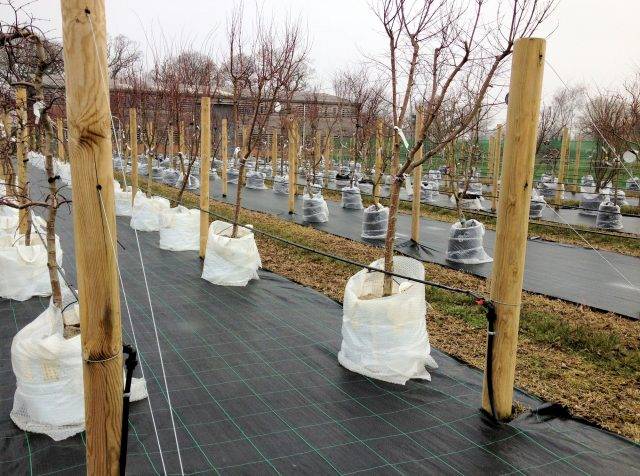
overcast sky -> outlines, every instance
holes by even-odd
[[[558,7],[540,35],[548,36],[547,59],[568,84],[581,83],[589,87],[614,88],[640,68],[640,35],[637,25],[640,14],[640,0],[560,0]],[[385,44],[378,21],[371,11],[368,0],[259,0],[257,4],[271,16],[299,18],[308,29],[312,64],[318,78],[326,90],[330,90],[330,80],[334,71],[361,61],[364,54],[371,55],[384,51]],[[225,23],[234,4],[234,0],[107,0],[107,26],[110,35],[124,34],[136,40],[144,51],[150,43],[157,43],[160,31],[168,38],[180,39],[181,42],[192,41],[196,48],[208,40],[213,49],[222,50]],[[50,19],[50,29],[60,36],[60,21],[59,0],[41,0],[32,7],[38,18]],[[545,73],[544,95],[547,96],[563,84],[548,67]],[[255,15],[257,10],[253,1],[245,0],[246,15]]]

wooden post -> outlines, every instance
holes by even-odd
[[[488,140],[487,157],[488,161],[487,168],[487,177],[493,179],[493,172],[494,150],[494,142],[495,138],[494,135],[490,135]],[[493,190],[492,193],[493,195]]]
[[[222,159],[222,170],[221,174],[222,188],[222,196],[226,198],[228,190],[227,178],[228,164],[228,127],[227,118],[223,118],[221,125],[221,137]]]
[[[201,98],[201,117],[200,121],[201,133],[200,138],[201,142],[200,147],[201,154],[200,161],[200,236],[199,255],[202,260],[205,256],[209,224],[209,172],[211,165],[211,114],[210,97],[206,96]]]
[[[580,175],[581,148],[582,138],[579,134],[576,139],[575,154],[575,158],[573,174],[574,183],[573,192],[578,193],[580,189],[580,185],[579,182],[581,178]]]
[[[500,173],[502,154],[502,125],[498,124],[493,146],[493,156],[492,191],[492,211],[496,212],[496,207],[498,203],[499,189],[498,184]]]
[[[138,189],[138,150],[137,127],[137,112],[135,108],[129,108],[130,141],[131,159],[131,177],[132,197],[132,201],[134,200]]]
[[[559,159],[560,161],[559,165],[558,180],[555,197],[555,205],[560,206],[563,200],[562,196],[565,189],[564,183],[565,177],[565,172],[567,159],[569,148],[569,131],[567,127],[564,127],[562,131],[562,138],[560,155]]]
[[[150,148],[154,146],[153,136],[154,138],[153,124],[150,120],[146,126],[146,141],[149,145],[149,149],[147,152],[147,194],[150,198],[152,195],[153,167],[153,156],[155,151]]]
[[[323,159],[324,171],[324,183],[326,187],[328,187],[329,179],[329,174],[332,169],[332,162],[331,157],[333,145],[333,137],[330,135],[328,135],[326,141],[323,153],[324,161]]]
[[[28,130],[27,127],[27,92],[25,86],[18,86],[16,90],[16,106],[18,118],[18,127],[16,137],[16,156],[18,171],[18,186],[19,204],[24,205],[27,201],[28,188],[27,153]],[[29,208],[21,208],[19,211],[19,231],[20,235],[26,235],[29,229],[29,222],[28,218],[29,212]]]
[[[288,162],[289,166],[288,181],[289,182],[288,207],[289,214],[295,214],[295,199],[297,183],[297,163],[298,137],[298,127],[297,122],[294,118],[291,122],[288,133],[288,145],[287,149],[288,153]]]
[[[169,125],[167,130],[168,138],[167,151],[166,149],[165,154],[170,160],[171,167],[175,169],[174,156],[174,130],[172,125]]]
[[[248,138],[249,130],[249,126],[242,126],[242,141],[241,154],[241,158],[246,158],[248,160],[250,154],[248,150],[249,142],[249,136]],[[243,166],[242,176],[239,175],[238,180],[238,187],[243,187],[245,184],[245,179],[247,171],[246,164],[244,168]],[[237,163],[236,166],[240,166]]]
[[[381,119],[378,119],[376,123],[375,150],[375,162],[374,167],[375,171],[374,175],[373,198],[374,203],[379,204],[380,188],[380,182],[382,177],[383,159],[383,123]]]
[[[511,416],[522,288],[526,250],[530,200],[533,183],[533,176],[546,43],[544,39],[534,38],[525,38],[515,41],[512,63],[504,154],[505,160],[502,171],[497,222],[494,260],[491,283],[491,295],[497,314],[492,355],[487,355],[492,367],[493,405],[497,419],[504,419]],[[485,373],[482,406],[487,411],[491,411],[486,372]]]
[[[12,175],[10,172],[9,168],[3,165],[2,170],[2,180],[5,185],[5,194],[8,196],[15,195],[14,182],[12,182]],[[2,113],[2,125],[4,129],[5,139],[9,144],[11,140],[12,130],[12,120],[10,114],[6,113]]]
[[[421,200],[421,189],[422,167],[421,165],[413,169],[413,182],[412,213],[411,236],[411,240],[416,243],[418,243],[420,238],[420,222]],[[416,119],[414,135],[416,141],[418,141],[422,133],[423,123],[423,111],[422,107],[418,107],[416,111]],[[415,155],[419,161],[422,157],[423,149],[421,146]]]
[[[272,134],[271,153],[271,165],[275,172],[277,165],[278,138],[277,130],[274,130]]]
[[[322,140],[321,133],[318,129],[315,134],[314,153],[314,167],[312,167],[312,170],[315,171],[316,167],[319,167],[321,160],[321,142]],[[312,183],[315,183],[315,177],[312,178]]]
[[[57,139],[57,143],[58,157],[60,161],[66,162],[64,142],[64,134],[63,121],[61,117],[56,118]]]
[[[122,342],[116,248],[116,224],[114,212],[114,203],[109,95],[106,79],[108,75],[104,0],[66,0],[61,2],[63,31],[64,73],[66,88],[66,102],[72,182],[74,241],[80,302],[81,340],[83,363],[86,433],[87,475],[114,475],[119,473],[120,444],[122,425],[123,379]]]
[[[183,156],[186,152],[185,137],[185,125],[184,121],[180,121],[179,126],[179,152],[183,154]]]

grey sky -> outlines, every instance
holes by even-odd
[[[640,16],[640,0],[561,0],[556,11],[541,33],[545,36],[553,31],[548,40],[547,59],[569,84],[580,82],[590,87],[614,88],[640,69],[640,37],[637,27],[637,20]],[[318,78],[326,90],[330,88],[330,79],[334,71],[361,61],[363,53],[374,54],[384,51],[385,43],[377,20],[370,10],[368,0],[260,0],[258,4],[268,13],[281,17],[288,15],[299,17],[308,28],[312,63]],[[234,4],[234,0],[106,0],[109,35],[123,34],[135,39],[144,50],[148,46],[145,31],[153,43],[158,43],[160,31],[169,39],[192,40],[196,48],[209,37],[211,46],[219,51],[224,47],[223,38],[226,20]],[[37,17],[51,19],[51,28],[60,34],[59,2],[55,0],[41,0],[33,6]],[[562,84],[548,67],[545,73],[544,94],[549,95]],[[246,0],[245,6],[248,16],[256,15],[256,3]]]

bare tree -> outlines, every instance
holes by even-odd
[[[509,55],[517,38],[532,35],[547,16],[552,8],[552,0],[513,0],[506,11],[499,10],[495,22],[485,11],[486,1],[460,2],[448,0],[380,0],[376,12],[388,40],[388,71],[391,89],[391,112],[395,131],[392,168],[395,176],[392,184],[389,222],[385,246],[385,271],[393,271],[393,256],[399,195],[403,174],[408,173],[442,151],[446,146],[468,130],[481,107],[494,78]],[[434,143],[424,142],[443,104],[454,94],[459,94],[459,87],[464,87],[470,100],[464,107],[458,107],[459,117],[445,133],[441,141]],[[405,126],[409,106],[414,95],[420,96],[425,109],[421,136],[409,150],[407,160],[400,166],[401,129]],[[387,274],[384,281],[383,295],[392,294],[392,277]],[[428,79],[423,86],[415,83],[420,71]],[[425,145],[423,157],[416,157],[416,153]]]
[[[107,46],[108,64],[110,79],[114,81],[119,78],[120,74],[125,71],[130,69],[134,69],[139,66],[142,59],[142,53],[137,43],[124,35],[118,35],[109,39]]]
[[[52,300],[54,305],[60,308],[62,304],[62,296],[58,272],[55,239],[55,224],[58,207],[71,202],[60,194],[61,189],[56,183],[59,178],[55,175],[52,150],[53,126],[48,111],[58,97],[54,95],[45,96],[45,79],[54,86],[60,78],[63,68],[60,44],[46,38],[45,33],[36,26],[34,18],[27,9],[30,3],[8,0],[1,5],[14,13],[8,22],[0,21],[0,46],[2,50],[2,64],[0,70],[5,81],[10,84],[26,86],[34,111],[34,126],[40,130],[40,137],[44,137],[45,169],[49,185],[48,195],[41,201],[31,200],[26,189],[17,191],[23,195],[19,202],[7,197],[0,200],[1,204],[16,208],[20,208],[30,210],[35,207],[45,207],[48,211],[46,232],[47,262],[52,291]]]
[[[564,127],[570,127],[576,115],[580,110],[583,105],[583,100],[585,89],[582,85],[568,88],[564,87],[556,91],[550,100],[544,104],[541,110],[538,131],[536,146],[536,154],[544,152],[544,148],[549,145],[552,140],[559,138]]]
[[[233,85],[234,122],[243,116],[247,127],[246,147],[239,160],[239,176],[235,204],[232,237],[237,237],[239,215],[241,207],[243,180],[246,162],[265,133],[268,121],[275,110],[275,104],[294,80],[299,82],[307,53],[306,47],[299,24],[286,21],[281,29],[277,29],[274,22],[270,22],[260,15],[253,34],[253,41],[247,44],[243,34],[243,13],[241,4],[233,14],[228,30],[229,56],[227,69]],[[235,123],[236,138],[239,125]]]

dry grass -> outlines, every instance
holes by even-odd
[[[640,341],[639,324],[611,313],[599,313],[582,306],[524,292],[515,385],[541,398],[566,405],[573,414],[636,441],[640,441]],[[460,294],[427,288],[427,298],[433,308],[428,315],[430,339],[434,346],[478,368],[484,368],[486,333],[482,308]],[[346,280],[359,268],[282,243],[257,233],[256,237],[264,268],[312,288],[341,303]],[[240,222],[253,224],[256,228],[307,246],[363,263],[369,263],[381,256],[381,249],[335,236],[268,215],[244,210]],[[437,282],[475,291],[486,289],[485,279],[426,262],[427,279]],[[211,212],[227,217],[232,215],[232,206],[211,200]],[[176,192],[172,188],[157,184],[154,190],[167,197]],[[185,193],[185,204],[197,207],[197,195]]]

